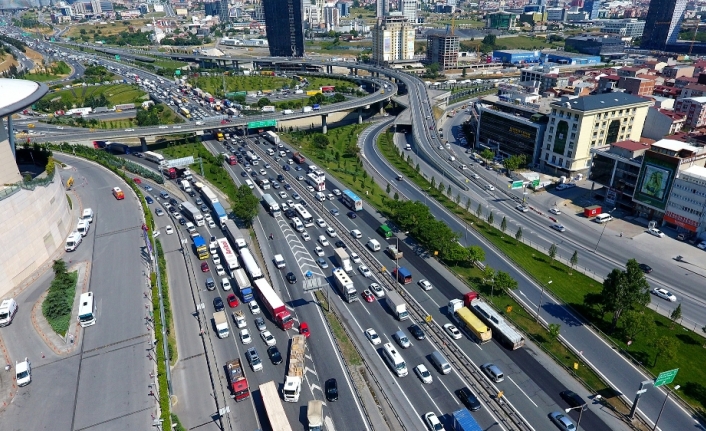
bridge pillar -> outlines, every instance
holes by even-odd
[[[333,74],[333,66],[327,66],[327,74]]]
[[[322,132],[323,134],[327,134],[327,114],[323,114],[322,116],[321,114],[322,126]]]
[[[353,69],[353,74],[354,76],[358,76],[358,69],[356,68]]]
[[[238,60],[234,60],[235,68],[238,72],[240,68],[239,66],[239,62]]]
[[[383,114],[384,112],[384,105],[383,101],[379,101],[381,102],[378,102],[379,106],[379,114]]]
[[[362,107],[360,107],[357,109],[358,117],[358,124],[362,124],[363,120],[362,113]]]

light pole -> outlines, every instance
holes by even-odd
[[[544,284],[542,284],[540,299],[538,303],[536,315],[536,321],[538,322],[541,304],[542,304],[544,289]],[[549,280],[547,284],[552,284],[552,280]]]
[[[602,232],[594,249],[594,253],[596,252],[601,239],[604,233],[605,229],[607,225],[607,221],[605,224],[604,222],[604,228],[603,226]],[[607,213],[612,216],[612,212],[616,210],[616,208],[613,208],[612,210]]]
[[[586,406],[586,404],[584,404],[582,405],[570,408],[565,409],[565,412],[568,413],[572,410],[579,409],[579,416],[576,427],[576,431],[580,430],[579,429],[582,416],[582,414]]]
[[[676,385],[672,391],[668,391],[664,401],[654,425],[653,431],[657,430],[658,423],[660,419],[665,406],[670,394],[677,391],[680,387],[680,385]]]
[[[427,194],[431,189],[432,187],[427,188],[429,189],[423,190],[424,198],[424,205],[427,206]]]

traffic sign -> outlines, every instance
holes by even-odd
[[[433,319],[431,315],[427,315],[425,318],[426,323],[430,323],[432,320]]]
[[[524,184],[524,182],[520,180],[521,181],[513,181],[510,188],[513,189],[518,189],[523,188]]]
[[[672,369],[672,370],[661,372],[655,380],[654,385],[656,387],[663,386],[661,385],[669,384],[673,382],[677,374],[679,369]]]
[[[266,120],[262,121],[249,122],[246,126],[250,129],[262,128],[267,127],[275,127],[277,124],[277,120]]]

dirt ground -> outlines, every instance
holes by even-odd
[[[26,48],[26,50],[25,55],[34,62],[35,66],[33,70],[37,68],[37,66],[41,66],[43,58],[43,56],[36,51],[33,50],[29,48]]]
[[[17,63],[13,56],[9,54],[4,54],[4,55],[0,57],[0,72],[3,72],[7,70],[13,65],[17,66]]]

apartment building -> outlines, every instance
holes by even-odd
[[[706,125],[706,97],[690,97],[688,98],[678,99],[675,103],[675,111],[680,114],[684,115],[686,118],[685,125],[693,129]]]
[[[414,60],[414,52],[415,32],[413,27],[403,15],[399,12],[393,12],[383,18],[379,18],[372,30],[372,37],[373,41],[372,52],[373,62],[380,64],[392,63],[402,60]]]
[[[695,165],[680,171],[674,181],[662,222],[680,232],[686,232],[702,237],[706,232],[706,167]]]

